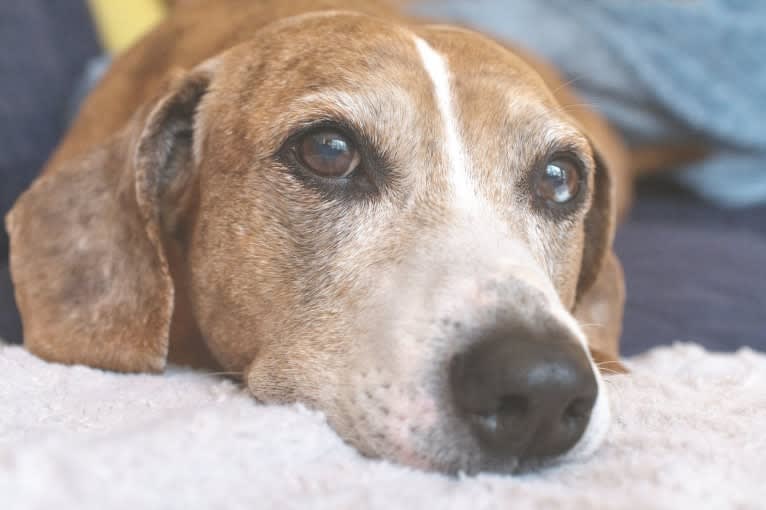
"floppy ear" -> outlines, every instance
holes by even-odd
[[[11,241],[10,263],[27,349],[48,360],[122,371],[160,371],[165,367],[174,299],[174,289],[163,244],[163,232],[173,224],[195,177],[193,150],[196,108],[209,86],[212,71],[207,67],[171,81],[160,98],[140,110],[122,131],[78,159],[48,170],[23,194],[5,220]]]
[[[577,286],[577,298],[578,302],[586,294],[596,281],[607,253],[611,251],[615,228],[615,210],[612,181],[609,170],[600,154],[594,148],[594,156],[595,166],[593,196],[590,208],[585,218],[585,240],[582,261]]]
[[[616,217],[614,194],[610,172],[601,156],[594,148],[595,165],[594,192],[591,207],[586,217],[584,249],[577,287],[577,294],[574,315],[583,326],[589,340],[589,346],[594,359],[605,372],[622,372],[626,370],[619,361],[619,338],[621,333],[625,295],[622,267],[612,248]]]

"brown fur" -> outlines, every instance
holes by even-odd
[[[376,398],[401,405],[400,413],[429,402],[416,378],[438,379],[440,363],[466,344],[442,345],[448,318],[478,328],[485,312],[518,315],[541,322],[555,319],[523,297],[541,291],[548,300],[559,301],[583,324],[594,356],[616,370],[624,293],[621,268],[611,249],[617,215],[626,209],[630,195],[626,152],[604,120],[578,103],[550,68],[532,57],[460,28],[421,25],[382,3],[359,0],[311,0],[289,1],[220,0],[179,6],[170,18],[118,59],[82,107],[80,115],[35,184],[20,199],[6,220],[11,239],[11,266],[28,349],[46,359],[123,371],[160,371],[168,359],[237,372],[258,398],[271,402],[304,401],[327,412],[331,423],[364,452],[445,468],[477,462],[472,456],[432,457],[436,434],[412,428],[412,451],[391,450],[398,440],[391,428],[380,429],[377,441],[359,429],[374,428],[371,407],[354,388],[395,388]],[[390,164],[391,178],[381,199],[346,202],[289,172],[277,155],[292,131],[317,118],[343,118],[376,144]],[[448,58],[473,179],[491,213],[464,211],[446,198],[448,164],[439,146],[441,125],[431,86],[412,43],[415,34]],[[547,142],[543,134],[576,149],[588,166],[589,201],[564,222],[540,217],[519,190]],[[289,17],[335,7],[361,14]],[[411,336],[429,341],[405,346]],[[507,99],[511,113],[497,106]]]

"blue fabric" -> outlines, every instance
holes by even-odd
[[[619,229],[615,247],[625,269],[627,296],[622,344],[622,352],[627,355],[639,353],[653,346],[667,344],[678,340],[698,342],[709,349],[730,351],[746,345],[766,352],[766,263],[766,206],[743,209],[717,209],[675,189],[655,185],[639,192],[639,198],[628,222]]]
[[[18,196],[35,177],[50,154],[67,124],[67,101],[89,58],[101,52],[84,0],[0,0],[0,218],[4,217]],[[8,241],[4,226],[0,230],[0,265],[7,257]]]
[[[442,0],[424,3],[419,8],[423,13],[465,23],[507,40],[514,41],[545,56],[567,75],[585,98],[606,115],[634,142],[700,141],[714,150],[714,156],[704,163],[680,170],[679,178],[682,183],[708,199],[727,206],[766,203],[766,47],[766,2],[759,0],[704,0],[679,2],[675,0],[587,0]]]

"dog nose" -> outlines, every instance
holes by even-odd
[[[548,458],[562,454],[575,445],[586,429],[598,392],[598,386],[590,363],[583,349],[576,339],[561,334],[557,337],[533,338],[505,330],[486,335],[465,352],[454,357],[450,367],[450,386],[459,416],[468,423],[472,433],[488,456],[497,459],[515,458],[521,461]]]

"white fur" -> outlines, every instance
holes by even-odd
[[[602,448],[590,458],[519,477],[488,475],[455,479],[362,457],[333,432],[319,413],[307,412],[301,407],[259,406],[245,391],[218,377],[173,368],[168,375],[130,375],[45,363],[18,347],[0,347],[0,506],[3,510],[76,508],[87,509],[315,508],[366,508],[370,509],[423,508],[481,509],[590,508],[684,509],[689,508],[764,508],[764,432],[766,425],[766,355],[745,350],[729,355],[712,354],[692,345],[660,348],[629,362],[632,374],[607,378],[615,421]]]
[[[443,146],[449,167],[450,183],[455,196],[457,206],[468,207],[476,202],[476,192],[470,177],[468,163],[462,138],[460,134],[459,124],[454,110],[450,74],[446,60],[439,54],[423,39],[415,37],[415,43],[423,65],[430,78],[434,88],[434,93],[441,118],[444,137]]]

